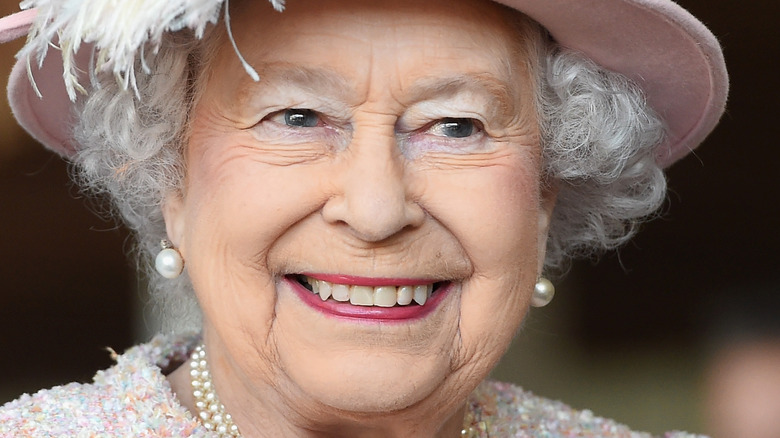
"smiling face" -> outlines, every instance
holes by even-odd
[[[262,77],[256,84],[247,76],[225,38],[194,109],[184,192],[167,200],[165,215],[170,237],[182,253],[204,315],[204,334],[217,391],[241,428],[242,412],[255,405],[275,406],[273,415],[310,429],[334,424],[334,417],[378,424],[412,410],[407,422],[446,421],[499,360],[526,312],[542,260],[552,196],[540,188],[540,150],[532,83],[516,24],[509,24],[506,11],[493,4],[461,1],[402,1],[390,7],[378,2],[295,0],[282,15],[271,11],[266,2],[248,2],[233,12],[233,31],[240,51]]]

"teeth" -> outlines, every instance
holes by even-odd
[[[373,292],[374,288],[366,286],[352,286],[350,292],[349,291],[350,298],[349,300],[351,304],[355,305],[368,306],[374,306],[374,301]]]
[[[403,286],[398,288],[397,297],[397,303],[400,305],[407,305],[411,303],[413,299],[414,292],[414,288],[411,286]]]
[[[398,295],[396,289],[398,288],[391,286],[383,286],[374,288],[373,293],[373,304],[377,306],[386,307],[393,307],[397,303],[397,299]]]
[[[332,284],[332,296],[336,301],[345,302],[349,301],[350,297],[350,287],[346,285],[340,284]]]
[[[429,295],[428,294],[428,287],[424,285],[414,286],[414,293],[413,297],[414,301],[421,305],[425,304]]]
[[[330,283],[316,280],[313,281],[319,286],[314,289],[320,296],[323,301],[327,300],[331,296],[332,292],[332,288]]]
[[[340,302],[349,302],[354,305],[369,306],[392,307],[396,305],[406,306],[414,302],[423,306],[431,296],[433,289],[433,284],[428,284],[412,286],[380,286],[376,287],[366,286],[355,286],[333,283],[304,276],[305,281],[310,285],[313,293],[318,295],[324,301],[330,298]]]

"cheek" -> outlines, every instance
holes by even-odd
[[[316,210],[327,196],[326,183],[327,174],[316,165],[275,166],[262,160],[262,153],[251,147],[238,145],[221,148],[218,142],[197,149],[204,151],[189,161],[187,199],[191,232],[216,234],[220,236],[238,259],[263,262],[270,245],[291,226]]]
[[[429,205],[432,215],[454,234],[465,250],[475,269],[475,274],[494,275],[496,271],[535,260],[537,256],[538,207],[539,199],[537,172],[528,166],[516,165],[500,165],[460,173],[454,176],[433,175],[427,179],[428,190],[431,195]]]
[[[462,341],[459,360],[481,368],[480,372],[489,370],[501,356],[509,344],[528,309],[530,296],[537,273],[538,205],[539,195],[536,169],[532,161],[509,157],[504,165],[475,170],[448,181],[438,181],[441,204],[438,217],[462,245],[473,267],[473,274],[464,285],[461,297],[459,328]]]

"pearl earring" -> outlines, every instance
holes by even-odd
[[[159,274],[166,278],[171,279],[177,278],[183,270],[184,265],[184,261],[178,250],[176,250],[170,242],[166,240],[162,240],[161,243],[162,250],[157,254],[155,261],[155,267]]]
[[[554,285],[546,278],[540,277],[535,285],[531,301],[531,305],[534,307],[543,307],[550,303],[554,297],[555,291]]]

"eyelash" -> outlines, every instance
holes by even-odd
[[[337,149],[342,148],[347,140],[344,131],[339,125],[334,123],[322,113],[308,108],[284,108],[267,114],[258,122],[249,129],[256,139],[264,143],[284,145],[295,145],[300,144],[319,145]],[[291,123],[294,117],[303,122],[301,127]],[[304,119],[309,117],[309,123]],[[310,120],[313,116],[316,120]]]
[[[447,118],[443,118],[427,125],[420,130],[420,132],[427,132],[437,136],[449,138],[456,140],[469,138],[484,132],[484,126],[480,121],[472,118],[455,118],[449,117]],[[450,136],[446,135],[445,130],[449,129],[452,125],[459,124],[462,126],[465,122],[469,124],[466,134],[462,136]]]
[[[320,127],[324,125],[323,118],[319,113],[313,110],[304,108],[287,108],[282,110],[271,113],[262,120],[264,121],[268,120],[293,129],[306,128]],[[316,116],[315,124],[311,125],[304,124],[300,125],[290,124],[294,117],[295,118],[305,117],[308,116]],[[283,120],[274,120],[282,116]]]

